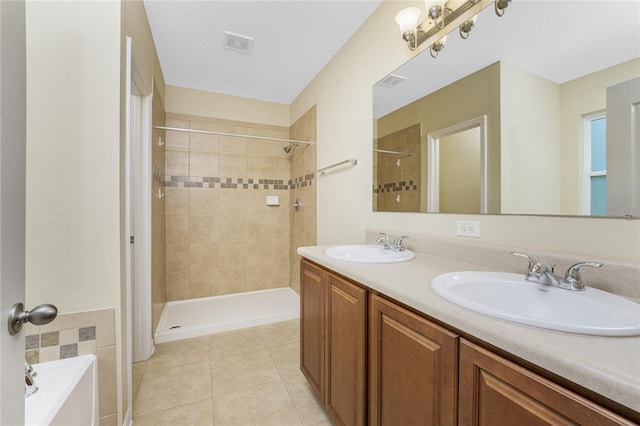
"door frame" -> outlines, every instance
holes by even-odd
[[[484,115],[432,132],[427,135],[428,170],[427,195],[427,212],[439,212],[439,146],[441,138],[457,133],[475,128],[479,128],[480,132],[480,168],[481,172],[480,193],[480,213],[487,213],[487,151],[486,147],[487,135],[487,116]]]
[[[128,335],[126,360],[127,390],[128,410],[125,417],[125,424],[130,424],[133,400],[132,391],[132,363],[148,359],[154,351],[152,331],[151,306],[151,152],[151,123],[152,91],[145,81],[132,55],[132,37],[127,37],[125,89],[126,96],[125,143],[125,235],[126,242],[125,247],[127,331]]]

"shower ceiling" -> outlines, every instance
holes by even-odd
[[[357,30],[382,1],[376,0],[331,1],[327,0],[248,1],[240,0],[226,1],[212,0],[144,0],[145,6],[166,84],[274,102],[290,104]],[[224,49],[224,31],[254,39],[252,51],[249,55]]]

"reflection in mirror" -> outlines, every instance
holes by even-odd
[[[640,122],[640,3],[620,1],[592,2],[541,2],[521,0],[510,4],[508,16],[497,18],[492,8],[486,8],[479,14],[476,26],[466,41],[451,33],[445,50],[434,60],[426,49],[373,87],[374,134],[373,207],[375,211],[433,211],[463,213],[475,211],[497,214],[640,216],[640,132],[631,132]],[[433,208],[434,191],[443,187],[430,182],[435,163],[448,172],[450,178],[458,178],[479,164],[464,167],[461,162],[431,161],[427,136],[486,115],[485,208],[459,205],[443,209],[441,192],[437,209]],[[449,191],[445,196],[459,200],[469,196]],[[407,158],[380,150],[412,153]]]
[[[445,213],[486,213],[486,115],[476,119],[470,120],[427,135],[428,147],[428,194],[427,211]]]

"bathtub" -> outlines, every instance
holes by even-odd
[[[43,425],[80,426],[97,425],[99,421],[98,400],[97,359],[95,355],[84,355],[82,356],[34,364],[33,368],[37,373],[34,380],[38,390],[25,400],[25,425]]]
[[[155,333],[155,343],[161,343],[166,342],[265,324],[299,318],[299,295],[289,287],[282,288],[256,291],[204,298],[167,302]]]

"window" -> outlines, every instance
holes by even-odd
[[[585,154],[584,169],[585,170],[584,191],[583,214],[594,216],[606,216],[607,209],[606,204],[607,195],[606,192],[606,117],[605,113],[601,113],[594,115],[585,117],[585,141],[584,150]]]

